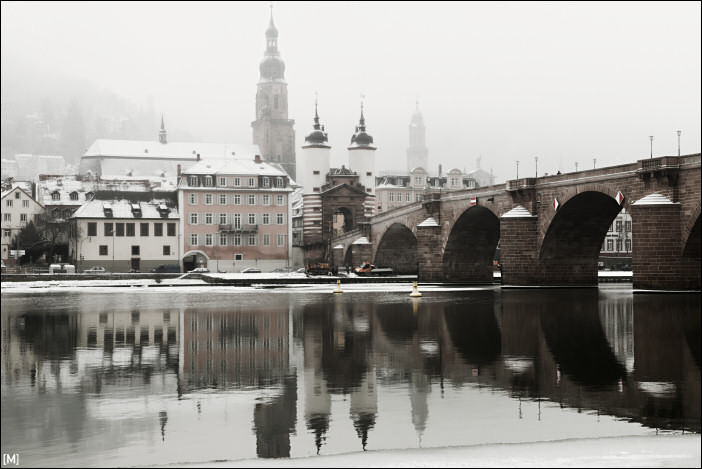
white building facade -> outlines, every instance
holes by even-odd
[[[2,192],[1,205],[2,227],[2,260],[5,261],[12,259],[12,263],[17,261],[16,256],[12,256],[12,251],[22,250],[22,245],[13,244],[13,240],[26,225],[31,222],[37,222],[44,212],[44,207],[30,195],[29,191],[22,189],[18,183],[14,183]]]

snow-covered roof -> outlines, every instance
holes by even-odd
[[[97,139],[87,150],[83,157],[104,157],[137,158],[196,159],[199,153],[201,159],[224,158],[247,158],[253,160],[254,156],[261,154],[258,145],[247,144],[208,143],[186,142],[169,142],[165,144],[155,141],[119,140]]]
[[[521,205],[519,205],[502,215],[501,218],[523,218],[532,216],[530,212],[526,208]]]
[[[41,202],[44,206],[59,205],[81,205],[87,200],[86,194],[94,191],[94,181],[80,180],[73,176],[61,176],[42,179],[40,177],[38,194]],[[59,200],[54,200],[53,194],[57,192],[61,195]],[[71,200],[71,193],[76,193],[78,197],[77,200]]]
[[[131,201],[127,199],[116,199],[104,200],[94,199],[84,204],[74,213],[73,218],[94,218],[104,219],[109,218],[117,220],[124,219],[131,219],[135,220],[144,219],[158,219],[175,220],[179,219],[178,208],[168,199],[163,199],[157,198],[147,202],[141,201]],[[111,211],[112,216],[107,216],[106,213]],[[137,205],[140,210],[135,210]],[[167,208],[167,212],[162,209]]]
[[[18,181],[16,182],[12,182],[10,186],[4,187],[1,193],[1,197],[4,198],[4,197],[18,188],[24,192],[29,196],[32,197],[32,193],[31,182],[25,181]]]
[[[212,159],[202,160],[194,165],[182,171],[183,174],[235,175],[252,176],[256,176],[287,177],[287,172],[263,161],[257,163],[253,158],[242,158]]]

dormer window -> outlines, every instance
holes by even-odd
[[[105,217],[110,218],[114,217],[113,216],[113,212],[111,204],[108,202],[104,202],[103,205],[103,210]]]
[[[276,177],[276,187],[279,188],[283,188],[285,187],[285,183],[283,178],[282,177],[278,177],[277,179]]]
[[[79,197],[78,193],[74,191],[70,195],[70,200],[75,201],[76,201],[80,198]]]
[[[270,179],[267,177],[263,177],[262,180],[262,187],[266,188],[270,187]]]
[[[213,177],[211,176],[205,176],[203,181],[204,183],[203,185],[206,187],[211,187],[214,185],[213,182]]]
[[[198,185],[198,177],[196,176],[189,176],[188,178],[188,182],[189,186],[193,187],[197,187]]]
[[[55,201],[60,200],[61,197],[59,192],[57,191],[55,192],[53,192],[51,197],[53,198],[51,199]]]

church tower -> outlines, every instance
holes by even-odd
[[[252,122],[253,134],[253,143],[258,145],[262,153],[262,157],[267,163],[280,164],[292,179],[296,181],[296,168],[295,145],[294,120],[288,119],[288,98],[287,83],[284,76],[285,65],[278,51],[278,31],[274,24],[271,5],[271,14],[268,28],[265,33],[267,45],[264,56],[259,65],[260,77],[257,85],[256,104],[256,120]]]
[[[428,170],[428,149],[426,148],[425,129],[422,115],[419,110],[417,101],[416,106],[416,110],[411,119],[409,130],[409,147],[407,151],[407,155],[408,173],[418,167]]]
[[[376,211],[375,198],[375,150],[378,148],[374,146],[373,137],[366,132],[365,120],[363,110],[363,103],[361,103],[361,114],[359,122],[351,139],[351,143],[348,148],[349,154],[349,167],[358,174],[360,183],[364,186],[368,195],[372,196],[364,203],[366,216],[370,216],[375,215]]]

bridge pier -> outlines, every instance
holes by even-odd
[[[664,196],[653,194],[632,204],[632,232],[633,248],[632,252],[633,274],[633,289],[658,290],[685,290],[700,289],[700,265],[698,260],[683,258],[683,253],[681,226],[681,204],[672,202]]]
[[[500,221],[500,257],[502,266],[501,275],[503,285],[538,285],[536,268],[538,260],[537,256],[538,250],[538,217],[530,215],[528,211],[520,206],[503,215]]]
[[[417,254],[418,270],[417,277],[418,281],[427,282],[439,282],[444,280],[442,269],[442,249],[443,243],[441,226],[437,224],[433,218],[429,218],[417,226]]]

